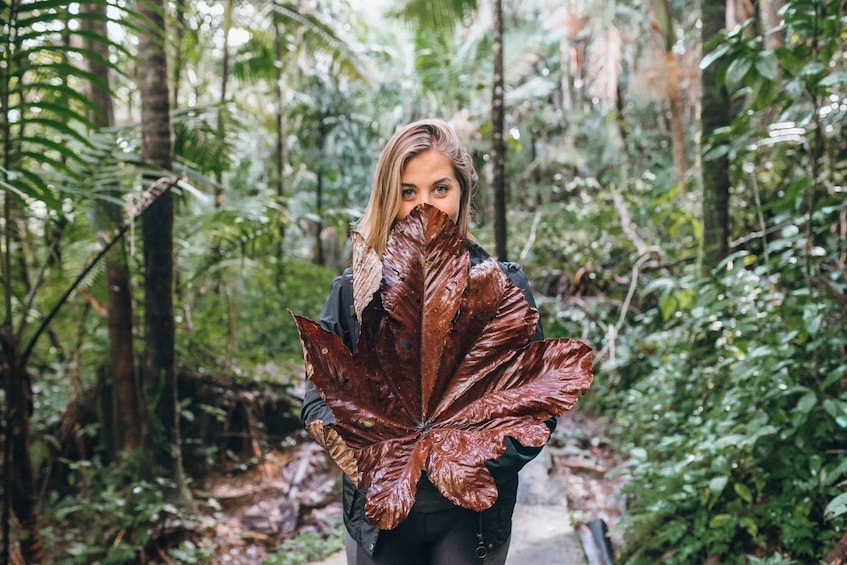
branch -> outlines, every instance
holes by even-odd
[[[841,565],[847,561],[847,532],[832,551],[826,556],[826,563],[829,565]]]
[[[616,210],[620,219],[620,224],[623,232],[627,237],[635,246],[639,256],[645,256],[650,248],[638,234],[633,227],[632,222],[632,218],[626,207],[626,205],[620,194],[613,185],[609,185],[609,189],[612,195]]]
[[[138,205],[133,211],[133,213],[115,235],[80,273],[54,306],[46,317],[42,321],[24,350],[22,357],[24,364],[31,354],[38,339],[42,335],[58,312],[70,296],[96,265],[109,251],[115,243],[119,241],[134,224],[135,220],[141,217],[152,205],[157,199],[179,183],[179,178],[173,178],[161,177],[145,191]],[[22,337],[23,324],[17,337]]]
[[[616,333],[622,328],[638,283],[638,278],[642,265],[650,259],[651,255],[649,253],[640,256],[633,265],[632,270],[632,274],[629,288],[624,303],[623,303],[618,321],[615,326]]]
[[[519,256],[519,260],[522,264],[524,262],[535,241],[537,233],[537,229],[541,219],[542,215],[540,207],[536,212],[533,221],[530,231],[529,237]]]

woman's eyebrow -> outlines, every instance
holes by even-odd
[[[449,183],[453,182],[450,177],[444,177],[431,182],[432,187],[433,186],[438,184]],[[408,187],[415,188],[418,186],[414,183],[408,182],[401,182],[401,187]]]

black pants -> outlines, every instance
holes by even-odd
[[[478,558],[476,552],[479,540],[477,535],[479,531],[479,514],[469,510],[456,508],[437,512],[413,512],[394,530],[380,532],[375,553],[371,556],[352,539],[348,536],[346,542],[346,549],[348,565],[504,565],[508,551],[509,541],[489,554],[483,559]]]

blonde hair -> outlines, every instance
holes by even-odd
[[[469,152],[461,143],[455,131],[446,121],[439,119],[423,119],[407,125],[395,133],[385,146],[379,158],[367,207],[355,227],[367,242],[378,254],[382,255],[392,226],[401,206],[401,178],[404,167],[410,159],[430,149],[438,150],[451,161],[455,175],[461,187],[461,193],[457,225],[462,237],[468,237],[471,196],[478,178]]]

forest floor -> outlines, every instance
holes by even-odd
[[[343,544],[342,537],[340,494],[340,471],[317,444],[303,437],[259,456],[259,463],[251,465],[234,465],[230,470],[205,477],[194,489],[195,499],[202,504],[210,525],[203,535],[217,547],[212,564],[297,564],[318,561],[340,550]],[[567,500],[571,523],[575,526],[601,518],[609,528],[612,545],[617,548],[621,540],[616,526],[625,509],[621,489],[624,483],[619,459],[609,443],[605,425],[597,418],[576,410],[561,418],[559,426],[547,448],[552,462],[550,476],[559,482]]]

